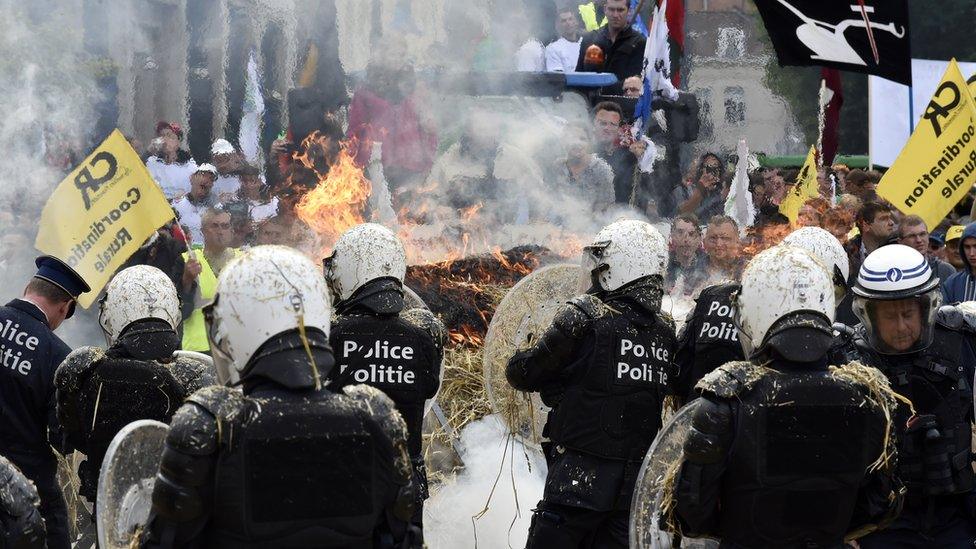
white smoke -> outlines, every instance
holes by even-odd
[[[442,486],[426,503],[424,517],[425,542],[433,549],[449,549],[474,546],[490,548],[524,547],[533,509],[541,498],[546,474],[546,466],[542,455],[513,438],[498,415],[490,415],[469,425],[462,431],[460,439],[465,467],[454,481]]]

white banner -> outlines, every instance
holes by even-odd
[[[869,75],[869,155],[871,164],[879,166],[890,167],[906,145],[911,134],[936,90],[950,61],[912,59],[912,75],[913,85],[909,87],[877,76]],[[976,62],[959,62],[960,69],[966,78],[976,73]]]

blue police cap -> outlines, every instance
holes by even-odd
[[[47,281],[59,287],[67,292],[72,298],[76,298],[81,294],[91,291],[90,287],[78,273],[72,269],[69,265],[57,258],[49,255],[46,255],[35,258],[35,264],[38,269],[34,276]]]

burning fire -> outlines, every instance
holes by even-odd
[[[298,217],[319,234],[326,245],[331,247],[344,231],[368,220],[368,201],[372,191],[371,183],[365,176],[362,169],[356,165],[353,156],[349,151],[355,148],[354,142],[341,143],[333,161],[327,170],[323,170],[316,157],[323,154],[327,157],[329,148],[334,146],[330,139],[315,132],[302,142],[302,154],[296,154],[294,160],[300,162],[307,168],[314,170],[319,179],[317,186],[303,196],[296,207]]]
[[[778,244],[795,229],[789,224],[769,224],[761,227],[760,229],[749,234],[744,241],[745,244],[742,249],[742,255],[748,259],[765,250]]]

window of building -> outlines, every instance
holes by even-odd
[[[711,108],[711,89],[707,88],[699,88],[694,90],[694,94],[697,98],[699,102],[699,117],[700,121],[699,138],[704,139],[710,139],[713,134],[713,126]]]
[[[727,123],[731,125],[742,125],[745,121],[745,107],[744,92],[743,88],[736,86],[731,87],[726,87],[724,91],[725,118]]]
[[[745,35],[742,29],[730,27],[723,27],[718,29],[717,56],[724,59],[739,59],[743,57],[745,53]]]

